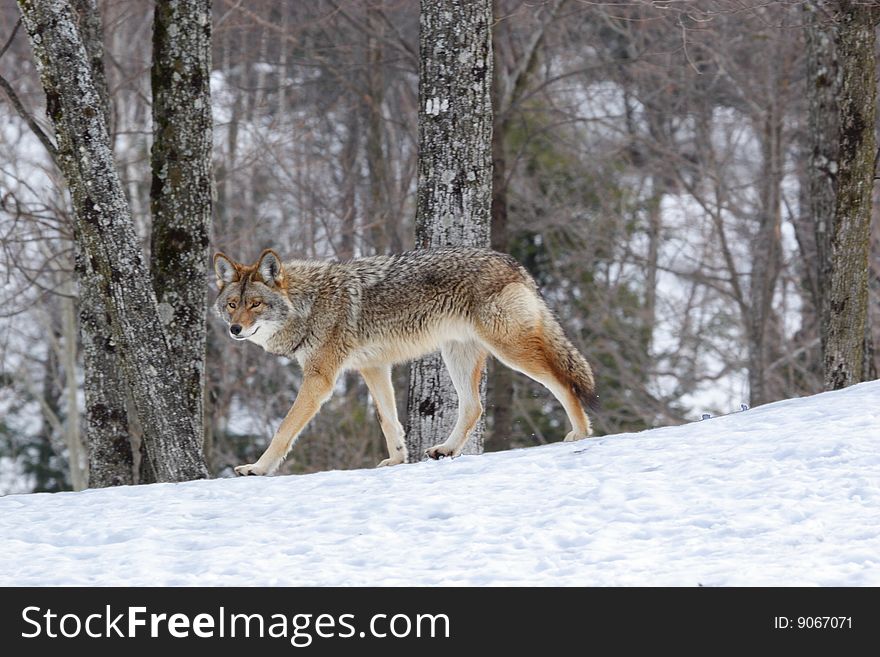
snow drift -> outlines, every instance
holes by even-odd
[[[870,382],[844,390],[770,404],[749,411],[680,426],[507,452],[380,469],[269,478],[243,478],[62,493],[12,496],[0,498],[0,585],[683,585],[880,585],[880,382]]]

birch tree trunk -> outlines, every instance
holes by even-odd
[[[491,94],[492,69],[491,26],[492,19],[491,0],[422,0],[420,19],[419,145],[416,222],[416,244],[418,248],[432,248],[450,245],[489,246],[492,190],[492,117]],[[407,442],[410,460],[422,460],[426,448],[447,438],[457,418],[457,396],[439,354],[435,354],[412,364],[410,375]],[[464,454],[482,453],[483,418],[464,447]],[[481,384],[481,395],[485,403],[485,372]]]
[[[89,265],[88,259],[83,257],[80,245],[76,244],[75,270],[79,289],[79,318],[83,357],[86,424],[85,428],[89,467],[88,485],[92,488],[133,484],[133,459],[126,405],[127,383],[121,376],[121,368],[111,333],[110,320],[100,293],[100,280]],[[103,60],[103,32],[100,12],[94,0],[73,0],[72,4],[79,18],[79,31],[90,62],[94,85],[105,122],[109,127],[110,121],[109,97]]]
[[[147,449],[160,481],[177,481],[207,477],[199,431],[185,404],[184,389],[174,371],[167,370],[174,357],[167,342],[127,203],[114,165],[101,100],[94,83],[89,57],[78,30],[76,15],[67,0],[18,1],[47,99],[47,113],[55,126],[59,165],[70,189],[75,211],[74,234],[93,272],[111,322],[113,339],[132,393],[134,405],[142,425],[154,427],[157,439],[148,441]]]
[[[212,207],[212,121],[210,87],[211,61],[211,0],[184,2],[160,0],[155,5],[153,31],[152,89],[153,143],[151,153],[152,184],[150,193],[152,220],[150,271],[160,315],[171,350],[172,360],[168,365],[176,369],[183,383],[185,408],[195,422],[198,436],[203,436],[205,371],[208,249]],[[144,426],[147,443],[151,440],[152,427]]]
[[[811,178],[811,207],[816,234],[818,269],[817,277],[820,307],[820,330],[824,367],[825,389],[838,389],[863,381],[867,333],[868,263],[872,194],[876,148],[874,135],[876,106],[875,28],[880,17],[877,6],[848,0],[816,1],[807,7],[812,15],[808,33],[808,85],[810,101],[810,133],[812,137]]]

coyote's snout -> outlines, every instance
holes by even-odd
[[[334,263],[290,260],[284,264],[273,250],[265,250],[254,265],[238,263],[219,252],[213,257],[219,292],[214,308],[228,326],[230,338],[254,342],[269,352],[298,360],[305,374],[299,394],[263,456],[254,464],[236,467],[237,474],[263,475],[273,472],[286,456],[303,428],[329,397],[340,373],[351,368],[361,372],[375,403],[390,455],[379,466],[404,463],[407,456],[403,429],[397,417],[391,374],[392,365],[440,350],[459,397],[459,418],[449,438],[426,451],[429,457],[458,456],[483,411],[479,393],[480,374],[488,354],[546,386],[562,404],[573,427],[564,440],[578,440],[592,434],[586,409],[595,399],[594,378],[589,364],[568,340],[525,269],[509,256],[483,249],[452,247]]]

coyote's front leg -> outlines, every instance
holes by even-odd
[[[331,395],[337,374],[329,376],[314,372],[307,371],[298,394],[290,410],[276,432],[268,448],[255,464],[242,465],[234,468],[237,475],[265,475],[273,473],[287,455],[301,431]]]

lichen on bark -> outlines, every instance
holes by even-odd
[[[155,4],[151,77],[153,126],[151,203],[152,219],[150,272],[174,363],[182,378],[186,405],[202,433],[204,381],[206,302],[208,250],[212,207],[212,122],[210,88],[211,56],[211,0],[176,1],[158,0]]]
[[[838,389],[861,381],[864,377],[868,296],[868,257],[876,145],[874,129],[876,109],[875,30],[880,17],[880,6],[849,0],[814,0],[806,5],[808,16],[808,93],[810,101],[810,132],[812,141],[810,202],[816,237],[821,339],[824,365],[825,389]]]

